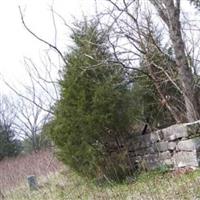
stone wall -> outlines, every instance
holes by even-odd
[[[135,134],[134,133],[132,137],[128,139],[128,144],[126,144],[131,162],[135,167],[136,163],[139,167],[147,169],[154,169],[163,165],[167,165],[171,168],[190,167],[194,168],[200,166],[200,120],[192,123],[178,124],[169,127],[149,134],[143,135]]]

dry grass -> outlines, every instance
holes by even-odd
[[[52,155],[50,152],[40,152],[40,155],[31,155],[27,157],[18,158],[17,160],[9,160],[0,163],[0,171],[1,177],[10,176],[11,178],[7,183],[10,189],[5,191],[2,199],[7,200],[76,200],[80,199],[85,200],[169,200],[195,200],[200,199],[200,170],[199,170],[193,172],[187,171],[183,173],[167,173],[163,174],[162,171],[157,171],[141,174],[133,179],[132,183],[125,182],[122,184],[114,184],[109,183],[105,186],[98,186],[90,181],[82,179],[70,170],[65,168],[55,159],[47,171],[46,168]],[[26,178],[28,172],[37,174],[39,185],[39,190],[30,192],[26,183],[23,183],[22,179]],[[13,183],[11,184],[11,181],[22,183],[21,186],[16,185],[13,189]],[[5,169],[6,163],[9,164],[9,171]],[[2,176],[2,169],[6,174]],[[33,163],[30,167],[30,161]],[[17,168],[14,166],[18,164]],[[19,174],[16,176],[17,171]],[[22,180],[18,181],[18,179]]]
[[[80,199],[83,200],[195,200],[200,199],[200,171],[192,172],[188,174],[177,176],[173,176],[171,173],[167,174],[159,174],[158,172],[154,172],[141,174],[136,181],[128,185],[127,183],[121,184],[102,186],[98,186],[88,181],[82,179],[73,173],[68,170],[64,170],[51,176],[39,179],[40,187],[38,191],[30,192],[27,187],[23,187],[10,192],[6,195],[5,199],[14,200],[76,200]]]
[[[50,173],[57,172],[61,166],[61,165],[55,158],[55,157],[51,151],[47,150],[45,151],[41,151],[38,153],[33,153],[28,155],[20,156],[16,158],[8,159],[6,159],[0,162],[0,190],[2,191],[9,190],[18,186],[21,184],[23,185],[26,181],[26,177],[29,175],[44,176],[48,175]]]

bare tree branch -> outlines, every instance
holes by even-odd
[[[24,19],[21,8],[19,5],[19,9],[22,23],[27,31],[37,39],[43,43],[47,45],[51,48],[55,50],[60,56],[65,64],[66,66],[67,64],[65,57],[59,49],[54,45],[53,45],[40,37],[31,30],[26,24],[24,20]]]

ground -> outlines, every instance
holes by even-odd
[[[58,162],[58,161],[50,159],[50,161],[56,168],[50,170],[50,165],[48,172],[38,173],[43,171],[38,170],[37,175],[39,185],[39,189],[36,191],[30,191],[26,182],[25,172],[24,174],[24,181],[20,181],[13,187],[8,185],[1,190],[0,199],[17,200],[69,200],[76,200],[80,199],[85,200],[136,200],[176,200],[195,200],[200,199],[200,170],[193,171],[189,170],[183,170],[176,172],[168,172],[163,168],[150,172],[144,172],[133,177],[129,177],[122,183],[114,183],[109,181],[105,184],[100,184],[100,182],[96,182],[83,179],[69,169]],[[35,162],[34,169],[42,167],[41,163]],[[42,152],[38,157],[46,156],[51,154]],[[2,174],[2,163],[0,161],[0,174]],[[9,176],[12,177],[12,167],[10,170]],[[46,162],[45,159],[38,159],[42,162]],[[28,174],[28,167],[27,169],[26,168]],[[9,169],[7,169],[8,173]]]

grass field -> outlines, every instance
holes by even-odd
[[[48,152],[41,152],[37,156],[44,159],[37,159],[41,162],[35,162],[35,166],[30,166],[38,172],[36,174],[38,178],[39,188],[37,191],[30,191],[26,182],[26,174],[29,173],[24,171],[18,177],[21,180],[22,180],[21,175],[25,181],[14,181],[19,183],[13,187],[13,184],[7,186],[2,192],[0,199],[15,200],[75,200],[79,199],[86,200],[139,200],[174,200],[195,200],[200,199],[200,169],[192,172],[186,171],[185,172],[181,171],[175,173],[169,172],[165,173],[161,170],[142,173],[136,177],[132,177],[120,184],[109,182],[105,185],[98,185],[94,182],[82,179],[70,170],[60,164],[56,159],[52,160],[52,154]],[[5,162],[10,162],[15,165],[20,159],[24,162],[29,160],[28,158],[20,158],[15,160],[0,162],[0,173],[2,178],[2,168],[5,172],[3,165],[5,166]],[[49,163],[50,160],[52,167],[49,166],[48,170],[44,170],[38,163],[42,162]],[[6,171],[6,174],[12,176],[13,171],[11,167]],[[13,177],[13,181],[17,177]],[[7,184],[12,183],[7,181]],[[47,154],[49,160],[47,161]],[[26,168],[27,172],[28,168]],[[9,174],[9,170],[11,169]],[[35,156],[37,155],[30,155]]]
[[[20,156],[16,158],[6,159],[0,162],[0,191],[9,190],[15,188],[20,185],[22,184],[22,185],[26,183],[26,177],[29,175],[35,175],[39,177],[42,176],[46,176],[50,173],[52,173],[56,172],[60,169],[61,165],[57,160],[52,152],[48,150],[44,151],[41,151],[37,153],[33,153],[28,155]]]

